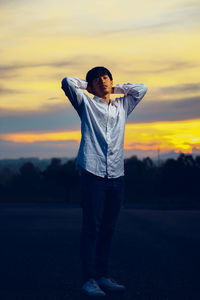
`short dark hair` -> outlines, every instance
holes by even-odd
[[[89,86],[92,86],[92,81],[97,78],[101,76],[108,75],[111,81],[112,80],[113,80],[111,72],[106,68],[101,66],[97,66],[99,67],[95,67],[88,71],[86,77],[86,81],[87,81]]]

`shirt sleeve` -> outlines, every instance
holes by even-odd
[[[71,103],[78,113],[81,118],[82,104],[82,103],[84,100],[85,93],[81,90],[87,88],[87,82],[84,80],[73,77],[64,77],[62,81],[62,85],[61,87],[65,93],[65,94],[69,99]]]
[[[116,85],[114,88],[114,93],[123,93],[124,95],[123,100],[123,104],[126,114],[127,118],[129,115],[133,110],[136,106],[142,99],[146,93],[147,91],[147,87],[143,84],[138,84],[126,83],[128,84],[124,84]]]

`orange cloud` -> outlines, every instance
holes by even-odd
[[[27,143],[37,142],[46,141],[59,141],[74,140],[79,142],[81,137],[81,135],[80,131],[64,131],[60,132],[39,132],[29,133],[30,132],[23,133],[0,134],[0,138],[4,140],[9,141],[20,143],[20,142]]]
[[[173,150],[177,152],[181,151],[191,153],[193,148],[200,148],[200,138],[199,133],[200,123],[200,119],[194,119],[196,120],[176,121],[157,122],[149,123],[127,124],[126,128],[125,143],[125,150],[133,149],[154,150],[159,148],[164,151]]]

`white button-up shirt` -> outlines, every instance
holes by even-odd
[[[143,84],[131,84],[131,83],[116,85],[114,88],[114,93],[123,94],[125,96],[112,99],[108,105],[106,100],[97,96],[91,97],[83,92],[82,89],[87,89],[87,82],[83,80],[76,78],[65,77],[62,81],[62,88],[80,117],[81,121],[81,132],[82,136],[78,153],[76,160],[76,169],[80,171],[84,169],[89,172],[101,177],[116,178],[124,175],[124,152],[123,148],[124,144],[124,138],[125,124],[128,116],[143,97],[147,91],[147,87]]]

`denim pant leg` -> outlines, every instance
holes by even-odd
[[[96,247],[96,274],[95,276],[97,279],[103,276],[108,278],[108,265],[112,239],[117,222],[122,205],[124,202],[124,176],[114,179],[107,179],[106,196],[106,200],[104,204],[104,208],[103,212],[102,221]]]
[[[82,218],[82,224],[80,236],[80,254],[83,280],[86,281],[91,278],[95,278],[95,257],[96,243],[98,234],[100,227],[103,212],[104,200],[106,199],[106,195],[104,186],[104,182],[103,178],[99,177],[87,172],[81,175],[81,196]]]
[[[107,276],[108,266],[108,259],[112,238],[119,213],[124,197],[124,183],[123,176],[115,179],[102,178],[88,173],[86,173],[81,176],[81,189],[82,197],[81,201],[82,213],[82,223],[80,245],[80,252],[83,276],[83,280],[86,281],[90,278],[93,277]]]

